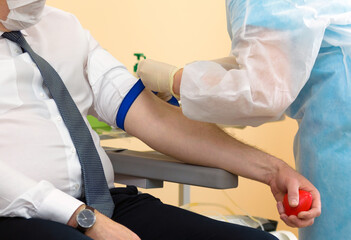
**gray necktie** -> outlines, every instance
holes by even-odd
[[[28,53],[36,64],[42,75],[44,82],[57,105],[61,115],[69,132],[76,149],[81,165],[84,184],[85,196],[87,204],[95,208],[107,216],[111,218],[114,208],[114,204],[111,196],[109,190],[99,155],[94,144],[93,140],[88,128],[83,119],[81,114],[69,93],[61,78],[51,65],[45,60],[34,52],[25,39],[20,31],[16,31],[3,33],[2,36],[18,44],[24,51]]]

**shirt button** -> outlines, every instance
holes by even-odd
[[[74,153],[76,153],[76,149],[75,148],[71,148],[71,152]]]
[[[73,187],[74,191],[78,191],[78,190],[80,186],[79,184],[75,184]]]
[[[40,97],[44,98],[45,96],[46,95],[42,92],[41,94],[40,92]]]
[[[61,116],[57,116],[57,121],[60,121],[58,122],[62,121],[62,117]]]

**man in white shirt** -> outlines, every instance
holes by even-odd
[[[264,232],[216,221],[164,204],[147,194],[138,194],[137,189],[133,187],[114,189],[113,168],[107,156],[99,144],[99,136],[89,127],[90,132],[100,156],[107,182],[116,207],[112,219],[93,209],[96,219],[94,225],[85,229],[83,233],[75,229],[78,225],[76,217],[86,208],[82,183],[81,165],[73,142],[54,100],[43,83],[42,75],[28,53],[23,51],[19,45],[0,36],[0,153],[2,157],[0,161],[0,235],[1,239],[123,239],[243,239],[276,239]],[[61,77],[85,121],[88,113],[93,113],[112,126],[119,126],[157,150],[189,163],[223,168],[228,171],[269,185],[278,203],[278,210],[283,220],[290,226],[303,227],[313,224],[314,218],[319,216],[321,210],[319,193],[312,184],[282,161],[241,143],[226,134],[214,125],[193,121],[184,117],[179,109],[161,101],[150,92],[145,90],[141,82],[130,74],[124,66],[103,49],[81,25],[73,15],[54,8],[44,6],[46,0],[0,0],[0,35],[11,30],[20,30],[29,44],[36,53],[48,61]],[[281,203],[284,194],[288,192],[291,205],[297,205],[299,188],[313,193],[312,209],[299,215],[287,217]],[[120,114],[121,105],[126,110],[124,114]]]

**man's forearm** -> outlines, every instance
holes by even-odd
[[[188,163],[216,167],[221,168],[236,174],[265,183],[269,181],[271,175],[284,163],[281,161],[263,152],[245,144],[235,139],[213,124],[198,122],[186,118],[178,108],[172,107],[153,96],[145,90],[138,98],[132,106],[126,118],[126,131],[139,138],[156,150]]]
[[[282,161],[259,150],[238,141],[227,134],[215,125],[206,123],[197,122],[189,119],[184,116],[179,108],[171,106],[154,96],[151,92],[144,90],[132,105],[126,117],[125,128],[127,132],[139,138],[156,150],[174,157],[185,162],[200,165],[210,166],[224,169],[232,173],[264,183],[270,186],[271,191],[277,202],[278,210],[283,221],[290,226],[297,227],[304,227],[312,225],[315,217],[319,217],[321,210],[321,205],[319,193],[315,187],[306,179]],[[290,203],[298,202],[298,190],[301,189],[311,192],[314,200],[310,211],[300,214],[299,218],[292,218],[285,215],[284,210],[281,204],[285,194],[288,193]]]

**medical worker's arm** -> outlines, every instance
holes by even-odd
[[[270,1],[248,1],[244,4],[240,3],[245,1],[227,1],[228,29],[232,40],[231,55],[235,56],[239,69],[228,69],[213,61],[197,61],[186,65],[183,70],[181,79],[173,89],[175,94],[180,94],[183,112],[187,117],[196,120],[226,124],[257,126],[268,121],[279,120],[287,109],[296,98],[308,79],[319,51],[325,30],[328,23],[325,19],[316,17],[316,6],[307,6],[309,1],[303,1],[297,5],[290,1],[272,0]],[[155,77],[160,69],[154,72]],[[176,89],[180,87],[180,92]]]
[[[183,68],[180,69],[174,66],[164,63],[150,59],[146,59],[141,61],[138,65],[137,74],[142,80],[145,86],[149,89],[157,92],[166,93],[170,93],[180,99],[180,87],[181,79]],[[239,66],[234,56],[229,56],[227,57],[211,60],[211,62],[219,64],[222,68],[228,71],[234,69],[239,69]]]
[[[311,225],[315,217],[319,216],[321,211],[321,206],[319,194],[316,188],[306,179],[282,161],[261,151],[240,142],[230,136],[224,132],[215,125],[191,120],[185,117],[179,108],[170,105],[157,98],[151,92],[144,90],[135,101],[131,107],[125,119],[125,128],[128,133],[137,137],[146,143],[154,149],[188,163],[215,167],[224,169],[232,173],[264,183],[270,186],[273,193],[280,207],[278,208],[282,218],[288,225],[298,227],[303,227]],[[299,218],[293,216],[287,217],[281,210],[281,202],[285,193],[289,194],[290,202],[298,202],[298,188],[311,192],[313,196],[313,206],[311,210],[307,212],[300,213]]]

